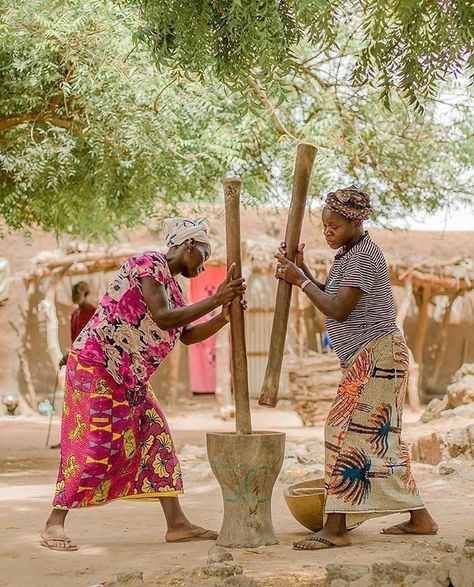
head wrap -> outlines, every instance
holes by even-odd
[[[369,196],[354,185],[345,188],[339,189],[334,192],[330,192],[326,197],[325,206],[332,211],[350,220],[366,220],[371,217],[372,211]]]
[[[209,225],[206,219],[200,218],[194,220],[183,218],[169,218],[164,220],[165,242],[168,247],[177,246],[192,238],[196,241],[210,245],[210,242],[208,232]]]
[[[72,288],[72,295],[75,296],[81,293],[84,295],[88,295],[90,292],[89,284],[85,281],[80,281],[76,283],[75,283]]]

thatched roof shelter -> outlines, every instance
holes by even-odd
[[[392,284],[401,289],[397,294],[399,323],[402,327],[414,301],[418,309],[417,324],[411,346],[416,361],[422,368],[425,343],[429,320],[429,311],[434,299],[442,296],[447,299],[443,307],[442,328],[448,324],[453,306],[458,299],[474,289],[474,240],[469,233],[450,233],[394,231],[371,228],[370,233],[383,249],[389,265]],[[112,245],[96,245],[78,242],[60,242],[59,247],[32,256],[21,272],[16,274],[16,278],[21,277],[31,300],[27,302],[23,313],[26,318],[28,305],[38,304],[37,292],[42,291],[40,298],[49,302],[41,307],[54,310],[55,287],[64,280],[72,280],[94,274],[102,275],[117,270],[128,257],[148,249],[163,249],[161,235],[154,227],[126,233]],[[274,253],[283,235],[286,218],[286,210],[258,209],[242,210],[241,221],[242,227],[244,272],[248,275],[272,276],[275,266]],[[301,239],[306,243],[305,255],[307,264],[323,279],[331,264],[334,254],[325,244],[319,215],[314,213],[306,216]],[[225,242],[223,215],[221,207],[209,207],[205,213],[210,221],[213,252],[210,264],[225,265]],[[437,344],[434,372],[435,380],[439,373],[446,348],[446,340],[441,337]],[[295,296],[298,312],[305,309],[308,300],[303,296]],[[266,302],[271,305],[272,298],[266,289]],[[58,339],[53,332],[49,337]],[[473,300],[472,294],[466,297]]]

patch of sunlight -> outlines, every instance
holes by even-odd
[[[192,487],[186,486],[185,491],[185,495],[191,495],[207,493],[210,491],[215,489],[219,487],[217,481],[204,485],[196,487]]]
[[[107,548],[103,547],[93,547],[91,546],[89,547],[81,545],[80,549],[76,552],[80,555],[91,555],[100,556],[108,553],[110,556],[110,552]]]
[[[44,484],[40,485],[33,485],[25,486],[13,485],[4,487],[0,487],[0,501],[16,501],[30,499],[37,501],[47,499],[51,500],[54,490],[54,484]]]

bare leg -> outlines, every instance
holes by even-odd
[[[410,510],[410,520],[401,524],[399,524],[383,529],[382,534],[400,535],[412,534],[425,535],[437,534],[438,526],[426,508],[416,510]]]
[[[178,497],[164,497],[159,499],[165,516],[167,526],[167,530],[165,538],[167,542],[177,542],[195,540],[216,540],[218,536],[216,532],[192,524],[185,515],[181,507]]]
[[[308,538],[294,543],[294,548],[298,550],[316,550],[328,548],[330,545],[339,547],[342,546],[347,546],[351,544],[351,542],[346,525],[346,514],[337,514],[333,513],[328,515],[325,525],[320,531],[308,537]],[[317,538],[330,542],[330,544],[318,541]]]
[[[42,539],[41,544],[44,546],[53,550],[64,551],[75,551],[78,549],[77,545],[73,544],[69,538],[65,533],[64,528],[65,520],[69,510],[53,509],[47,521],[44,529],[41,535]]]

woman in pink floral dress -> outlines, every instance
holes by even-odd
[[[244,279],[232,279],[232,269],[215,294],[199,302],[188,306],[175,276],[196,277],[201,271],[211,252],[206,223],[202,220],[172,219],[167,224],[167,254],[149,251],[126,261],[103,297],[94,315],[74,343],[67,361],[66,385],[61,436],[61,458],[52,512],[42,533],[41,544],[53,550],[67,551],[78,550],[64,532],[64,521],[70,509],[98,506],[117,499],[160,500],[167,523],[166,541],[171,542],[217,538],[215,532],[193,525],[182,511],[178,497],[183,491],[180,467],[165,417],[147,382],[179,339],[185,344],[197,343],[213,335],[229,321],[228,305],[235,297],[242,296],[245,290]],[[220,306],[223,312],[203,324],[189,325]]]

